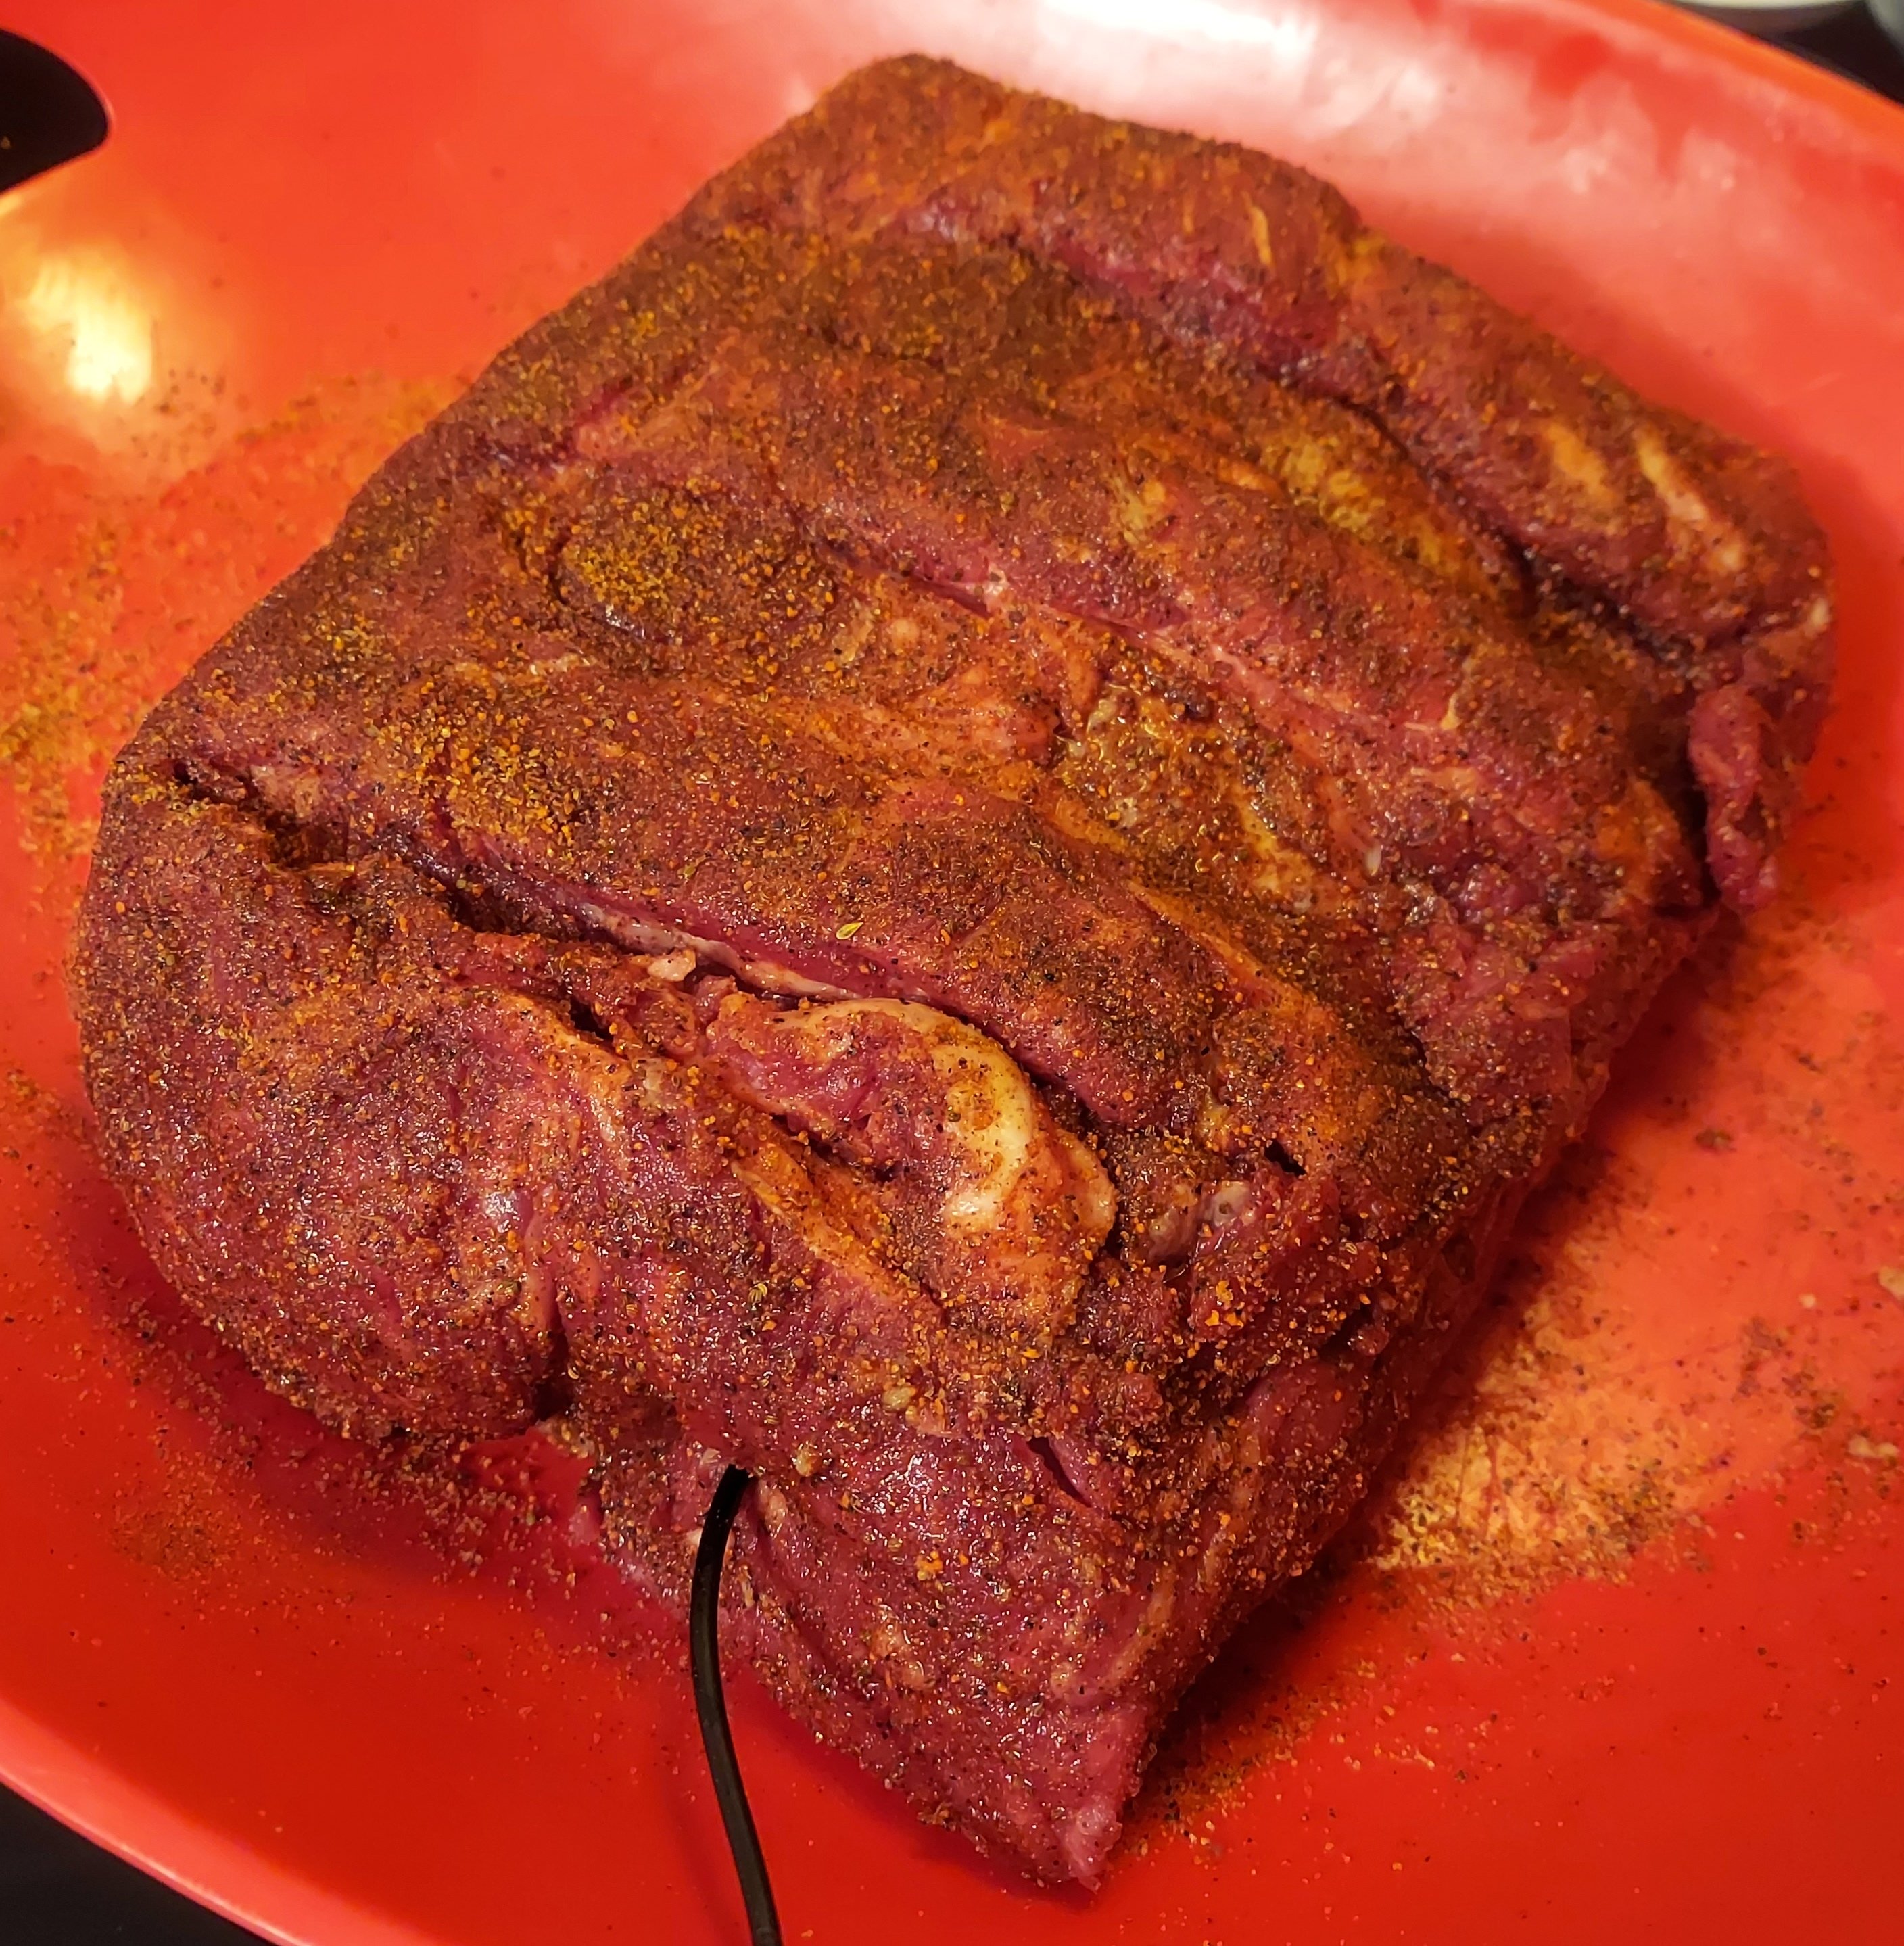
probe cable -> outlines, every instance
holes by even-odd
[[[735,1865],[754,1946],[782,1946],[782,1935],[767,1868],[745,1791],[727,1719],[718,1657],[717,1620],[720,1587],[729,1536],[737,1509],[751,1481],[748,1472],[730,1465],[723,1474],[703,1522],[694,1565],[689,1619],[693,1690],[705,1756]]]

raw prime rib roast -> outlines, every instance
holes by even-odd
[[[157,708],[113,771],[76,959],[75,993],[105,1152],[161,1267],[270,1383],[354,1434],[489,1440],[545,1422],[591,1460],[606,1547],[646,1590],[678,1610],[710,1489],[727,1462],[754,1472],[728,1574],[726,1636],[795,1715],[943,1821],[1048,1879],[1096,1882],[1172,1702],[1245,1614],[1307,1565],[1353,1505],[1488,1277],[1515,1209],[1601,1092],[1609,1055],[1720,904],[1757,905],[1827,698],[1832,627],[1825,553],[1785,466],[1639,397],[1465,283],[1370,232],[1329,187],[1249,150],[1100,119],[931,60],[907,58],[859,72],[708,187],[631,259],[525,335],[362,490],[332,542],[250,613]]]

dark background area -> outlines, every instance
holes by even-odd
[[[13,1794],[0,1790],[0,1946],[255,1946],[255,1935],[214,1915],[100,1849]]]
[[[1823,24],[1772,39],[1774,43],[1811,62],[1858,82],[1893,100],[1904,103],[1904,54],[1893,45],[1872,16],[1862,7]]]
[[[0,1789],[0,1946],[245,1946],[255,1935],[212,1915],[81,1838],[15,1796]],[[0,143],[18,157],[29,134],[41,167],[96,145],[104,122],[90,119],[86,93],[76,91],[11,36],[0,35]],[[1822,25],[1777,38],[1777,45],[1904,103],[1904,57],[1861,8]],[[0,168],[0,185],[22,177]]]

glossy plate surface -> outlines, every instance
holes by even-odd
[[[738,1940],[739,1918],[696,1744],[680,1649],[567,1556],[536,1483],[491,1463],[455,1483],[353,1451],[267,1397],[179,1315],[90,1159],[59,967],[100,768],[145,704],[326,530],[353,484],[522,326],[625,252],[713,170],[859,60],[920,45],[1100,107],[1254,141],[1332,175],[1376,221],[1525,307],[1656,394],[1795,457],[1838,551],[1844,622],[1841,692],[1776,907],[1717,938],[1644,1030],[1582,1150],[1529,1220],[1509,1285],[1365,1524],[1288,1620],[1251,1628],[1186,1712],[1100,1898],[1037,1894],[924,1827],[736,1682],[736,1722],[791,1939],[1034,1941],[1790,1941],[1895,1946],[1904,1767],[1904,114],[1647,0],[892,0],[333,1],[321,8],[20,0],[9,19],[88,74],[116,120],[103,150],[0,201],[0,1774],[77,1825],[277,1938],[406,1946]]]

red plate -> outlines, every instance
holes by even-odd
[[[90,1160],[58,967],[98,773],[140,707],[326,530],[353,482],[514,331],[626,250],[701,180],[853,63],[918,45],[1100,107],[1254,141],[1332,175],[1380,223],[1523,307],[1652,392],[1795,457],[1836,545],[1843,579],[1843,681],[1780,902],[1675,984],[1573,1164],[1531,1219],[1507,1299],[1305,1618],[1247,1630],[1165,1750],[1110,1886],[1096,1901],[1034,1892],[910,1818],[737,1682],[736,1724],[792,1939],[1245,1940],[1895,1941],[1904,1779],[1904,115],[1773,54],[1639,0],[940,0],[938,4],[330,0],[320,8],[17,0],[11,22],[79,64],[116,112],[105,148],[0,203],[0,739],[13,775],[0,866],[11,941],[0,962],[0,1771],[56,1812],[207,1901],[283,1940],[400,1943],[736,1940],[740,1922],[693,1736],[677,1642],[650,1636],[602,1571],[576,1573],[528,1481],[444,1484],[355,1453],[268,1398],[179,1317]]]

